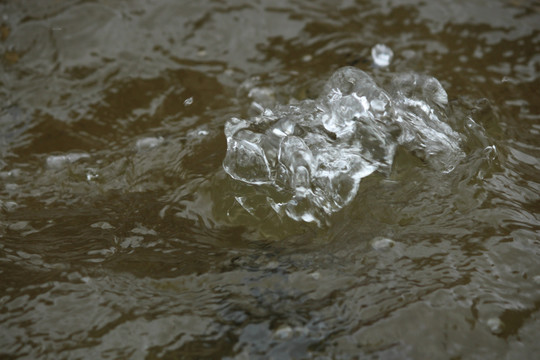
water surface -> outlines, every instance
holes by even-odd
[[[540,180],[540,3],[531,0],[417,1],[155,1],[26,1],[0,1],[0,354],[7,358],[160,358],[391,359],[454,358],[533,359],[540,350],[537,335],[540,330]],[[311,101],[322,95],[327,78],[346,65],[366,72],[378,84],[387,84],[400,74],[420,74],[436,78],[448,95],[443,118],[458,135],[462,157],[449,172],[438,168],[407,146],[397,146],[389,171],[376,171],[362,178],[353,199],[318,223],[298,220],[268,210],[250,211],[237,199],[257,199],[259,187],[233,180],[222,167],[228,147],[223,127],[233,118],[252,119],[262,110]],[[374,65],[372,50],[377,43],[388,46],[394,55],[386,68]]]

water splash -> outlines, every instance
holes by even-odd
[[[353,67],[344,67],[335,72],[325,85],[318,99],[305,101],[295,104],[262,109],[260,114],[248,120],[233,118],[226,123],[227,153],[223,163],[224,169],[233,179],[259,187],[260,192],[266,196],[267,204],[277,213],[299,221],[321,223],[331,214],[340,210],[352,201],[357,193],[361,179],[378,170],[387,173],[391,168],[397,146],[402,145],[421,158],[437,171],[450,172],[464,156],[459,144],[461,138],[445,121],[444,106],[447,102],[447,95],[438,80],[430,76],[415,74],[396,75],[386,90],[381,87],[366,73]],[[246,199],[242,193],[243,207]]]

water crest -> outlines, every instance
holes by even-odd
[[[354,67],[345,67],[336,71],[327,82],[318,98],[288,105],[279,105],[272,109],[262,108],[260,114],[247,120],[232,117],[225,125],[225,134],[227,138],[227,153],[223,163],[224,170],[234,179],[259,188],[259,192],[265,195],[267,203],[277,213],[299,221],[313,222],[321,224],[333,213],[343,208],[354,199],[358,191],[361,179],[377,171],[388,173],[391,168],[397,146],[401,145],[422,159],[436,171],[450,172],[464,156],[460,146],[460,135],[448,125],[445,110],[448,99],[445,91],[437,79],[426,75],[412,74],[399,74],[385,87],[379,86],[370,75]]]

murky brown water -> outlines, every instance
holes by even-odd
[[[539,354],[540,310],[540,2],[531,0],[417,1],[145,1],[29,1],[0,1],[0,353],[2,358],[121,358],[428,359],[533,359]],[[325,81],[338,67],[354,65],[382,83],[398,73],[415,72],[437,77],[448,93],[448,120],[463,139],[464,159],[449,173],[436,171],[408,151],[398,148],[390,174],[375,173],[363,179],[355,199],[321,226],[272,215],[251,215],[234,200],[243,189],[223,171],[222,163],[227,149],[223,126],[233,116],[247,118],[253,114],[253,100],[269,106],[318,97]],[[377,43],[387,44],[395,53],[388,69],[372,66],[371,49]]]

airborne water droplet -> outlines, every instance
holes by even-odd
[[[393,57],[393,51],[387,46],[383,44],[377,44],[372,48],[371,53],[373,60],[375,65],[379,67],[387,67],[390,63]]]
[[[268,207],[281,216],[286,215],[294,220],[321,224],[326,222],[326,217],[340,210],[353,201],[358,191],[361,180],[376,171],[390,169],[398,144],[420,154],[435,170],[450,171],[461,158],[462,152],[459,146],[459,137],[442,118],[443,113],[437,110],[446,103],[446,93],[438,81],[426,75],[408,74],[395,76],[388,91],[378,86],[368,74],[353,67],[345,67],[335,72],[326,83],[320,96],[315,100],[306,100],[289,105],[277,105],[271,109],[265,108],[249,120],[231,118],[225,125],[225,134],[227,138],[227,151],[223,165],[225,171],[234,179],[253,185],[260,185],[261,195],[265,195]],[[381,45],[374,48],[374,53],[385,62],[390,62],[391,50]],[[371,244],[379,251],[393,246],[393,240],[381,238]],[[251,197],[240,193],[238,198]]]

